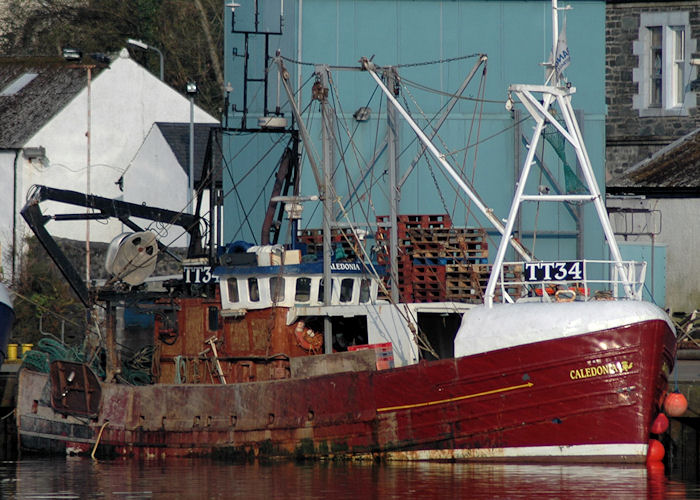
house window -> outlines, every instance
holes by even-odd
[[[662,47],[662,33],[663,27],[656,26],[649,28],[651,40],[651,66],[650,107],[661,107],[662,103],[663,77],[663,69],[662,58],[663,54]]]
[[[673,83],[674,87],[673,94],[675,100],[673,105],[681,106],[683,103],[686,85],[689,80],[685,78],[685,27],[680,26],[678,27],[672,27],[670,33],[671,33],[674,57],[672,70]]]
[[[634,96],[633,107],[639,111],[640,116],[671,116],[688,115],[688,109],[696,107],[695,93],[690,91],[691,73],[696,71],[690,64],[690,55],[695,49],[695,40],[689,39],[689,16],[687,12],[641,13],[638,40],[633,43],[633,51],[638,57],[638,67],[633,70],[633,79],[638,83],[638,94]]]

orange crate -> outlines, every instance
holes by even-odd
[[[353,346],[348,346],[348,351],[354,351],[370,349],[375,350],[376,358],[376,364],[377,370],[381,370],[385,369],[394,368],[394,360],[392,342],[387,343],[369,344]]]

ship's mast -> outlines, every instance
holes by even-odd
[[[556,65],[560,35],[558,28],[558,9],[557,0],[552,0],[552,46],[551,59],[547,64],[548,74],[544,85],[511,85],[508,91],[519,99],[534,120],[535,124],[524,163],[507,220],[505,230],[494,261],[492,271],[485,294],[485,305],[492,307],[497,283],[502,277],[502,269],[508,242],[512,235],[514,224],[522,203],[530,201],[543,202],[592,202],[594,206],[610,250],[612,259],[621,278],[627,298],[636,298],[630,279],[623,265],[621,255],[614,236],[603,201],[571,102],[575,89],[565,80]],[[552,125],[558,131],[574,150],[584,177],[584,184],[588,189],[588,194],[543,194],[529,195],[524,192],[529,174],[534,163],[534,156],[543,131],[547,125]],[[558,109],[557,117],[552,113],[555,103]]]

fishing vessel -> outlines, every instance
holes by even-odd
[[[662,407],[675,352],[675,330],[665,312],[642,299],[645,264],[622,261],[570,101],[576,89],[561,80],[553,57],[545,85],[512,85],[509,90],[530,114],[535,126],[506,223],[492,213],[399,103],[375,63],[363,57],[357,70],[367,74],[411,127],[427,150],[502,236],[480,304],[460,302],[403,303],[379,297],[385,283],[374,262],[357,245],[362,239],[352,227],[335,235],[354,249],[354,258],[332,253],[333,233],[325,210],[321,260],[310,262],[296,245],[234,246],[201,250],[198,218],[159,209],[39,186],[21,213],[88,307],[99,302],[106,313],[102,343],[80,359],[71,359],[56,347],[19,373],[17,423],[22,450],[147,458],[178,456],[213,456],[225,458],[352,458],[378,460],[488,460],[642,462],[647,459],[651,427]],[[539,261],[513,235],[516,218],[524,201],[589,203],[595,208],[612,259]],[[113,277],[102,287],[87,288],[46,231],[41,205],[46,199],[82,206],[119,219],[134,231],[115,240],[107,265]],[[583,189],[575,193],[525,193],[536,149],[545,127],[555,128],[572,148],[583,173]],[[183,277],[163,283],[161,290],[148,290],[147,277],[160,250],[156,237],[131,218],[180,224],[190,235],[189,258],[183,261]],[[139,352],[129,360],[117,349],[115,309],[137,302],[155,316],[150,353]],[[454,343],[439,353],[428,345],[431,333],[454,330]],[[309,155],[324,206],[333,199],[329,186]],[[277,55],[279,74],[294,108],[283,60]],[[553,1],[553,54],[557,54],[558,12]],[[314,95],[324,105],[324,71],[320,72]],[[389,240],[396,244],[398,214],[390,214]],[[298,134],[307,149],[310,139],[303,120],[297,118]],[[394,249],[388,261],[394,291],[398,272]],[[522,262],[505,262],[509,245],[522,257]],[[138,371],[136,360],[146,358],[145,370]],[[296,190],[288,201],[300,200]]]

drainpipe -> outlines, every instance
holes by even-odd
[[[19,210],[17,204],[17,174],[20,152],[19,148],[15,152],[15,156],[13,168],[13,208],[12,231],[11,265],[12,281],[13,287],[16,282],[16,265],[17,243],[17,214]]]

